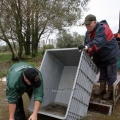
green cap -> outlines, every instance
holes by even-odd
[[[92,21],[96,21],[96,17],[94,15],[90,14],[86,16],[83,24],[82,25],[86,24],[90,24]]]

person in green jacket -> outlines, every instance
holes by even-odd
[[[33,93],[34,96],[34,108],[33,112],[29,118],[28,120],[37,120],[37,114],[41,104],[43,100],[43,94],[44,96],[43,89],[43,82],[42,75],[40,71],[34,67],[30,65],[25,62],[19,62],[14,64],[10,67],[6,80],[6,96],[8,100],[9,106],[9,120],[24,120],[26,119],[23,104],[22,95],[26,92],[28,95],[30,99]]]

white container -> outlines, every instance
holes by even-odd
[[[117,102],[120,97],[120,75],[118,75],[117,78],[118,79],[114,82],[113,87],[113,106],[114,108]]]
[[[97,68],[90,58],[88,56],[84,51],[80,53],[77,48],[69,48],[65,49],[54,49],[48,50],[46,51],[41,65],[40,70],[42,72],[44,88],[44,97],[43,101],[41,105],[41,108],[38,113],[48,116],[60,119],[61,120],[76,120],[81,118],[87,114],[89,102],[95,77],[96,76]],[[33,96],[32,96],[29,108],[30,111],[33,111],[34,103]]]

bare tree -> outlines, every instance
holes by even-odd
[[[0,39],[6,42],[10,48],[10,49],[12,53],[12,60],[16,59],[21,59],[24,49],[26,55],[30,55],[30,53],[32,53],[32,57],[35,57],[38,51],[38,43],[40,39],[51,34],[54,30],[61,30],[64,28],[62,27],[67,27],[77,23],[80,20],[82,12],[86,9],[87,4],[89,0],[24,0],[2,0],[0,3]],[[18,48],[16,48],[15,42],[18,42]],[[12,41],[12,46],[11,44]]]

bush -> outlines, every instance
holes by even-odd
[[[48,45],[44,45],[43,48],[43,49],[47,50],[45,49],[53,49],[55,47],[53,45],[49,44]]]

